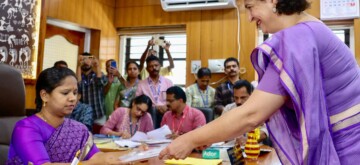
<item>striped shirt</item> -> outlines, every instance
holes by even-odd
[[[79,93],[82,95],[80,101],[91,106],[93,109],[93,116],[94,120],[98,119],[104,116],[105,115],[104,98],[104,94],[103,89],[106,84],[107,84],[107,80],[105,76],[103,74],[101,78],[96,77],[96,73],[93,71],[88,74],[89,75],[82,74],[82,80],[78,83],[79,89]]]
[[[220,107],[225,107],[226,105],[234,102],[233,93],[233,85],[228,79],[227,81],[222,83],[216,88],[215,97],[215,108]]]

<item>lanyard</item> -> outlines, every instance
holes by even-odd
[[[228,82],[227,85],[227,86],[228,89],[231,93],[233,97],[233,89],[234,88],[230,87],[230,82]]]
[[[154,97],[156,104],[158,101],[158,100],[160,93],[161,82],[159,78],[159,82],[157,92],[156,89],[155,85],[151,83],[150,77],[148,77],[148,83],[150,87],[152,94]]]
[[[173,116],[172,127],[173,130],[172,131],[176,134],[178,134],[184,120],[185,120],[187,113],[187,108],[183,113],[182,117],[181,118],[177,129],[175,129],[175,123],[176,115],[171,115]]]
[[[129,115],[129,119],[130,131],[131,136],[133,136],[136,132],[139,126],[139,120],[141,119],[138,119],[137,123],[136,123],[134,131],[133,132],[132,126],[133,124],[131,120],[131,115]]]
[[[209,103],[208,98],[209,100],[208,95],[208,87],[206,88],[205,97],[207,99],[204,99],[204,97],[198,85],[197,86],[198,90],[203,102],[205,108],[206,107],[208,106],[208,101]]]

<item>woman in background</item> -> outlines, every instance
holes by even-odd
[[[203,108],[212,108],[214,105],[215,89],[210,86],[209,87],[209,83],[211,78],[211,73],[210,69],[206,68],[200,68],[197,73],[197,78],[196,83],[193,84],[186,88],[186,92],[187,104],[192,107]]]
[[[310,5],[307,0],[245,0],[245,7],[249,13],[249,19],[254,22],[265,33],[273,33],[272,37],[256,48],[251,55],[252,62],[259,76],[259,84],[257,88],[245,103],[236,109],[225,114],[211,123],[177,138],[161,153],[160,157],[168,156],[178,158],[183,158],[189,154],[193,148],[236,137],[255,128],[267,120],[270,136],[282,164],[320,164],[324,165],[341,164],[348,165],[359,161],[360,149],[360,71],[355,59],[349,48],[322,22],[316,18],[304,12]]]
[[[12,136],[7,164],[32,164],[37,165],[63,163],[71,163],[76,156],[84,164],[120,164],[121,162],[108,154],[99,152],[98,148],[93,143],[92,137],[86,126],[76,121],[66,118],[67,115],[71,114],[76,104],[77,100],[78,89],[76,76],[74,72],[67,68],[50,68],[41,72],[37,80],[36,87],[36,105],[39,112],[16,123]]]
[[[133,100],[135,96],[136,91],[139,80],[139,65],[134,61],[130,61],[126,63],[126,65],[125,69],[127,73],[127,80],[123,83],[121,84],[117,93],[117,97],[116,97],[114,105],[114,109],[116,109],[119,107],[129,107],[131,103],[131,100]]]
[[[112,135],[119,136],[123,138],[129,138],[134,135],[136,131],[148,132],[154,129],[152,119],[149,113],[147,113],[152,107],[152,101],[147,95],[141,95],[134,98],[129,108],[121,107],[115,110],[111,115],[109,119],[105,124],[100,131],[101,134]]]

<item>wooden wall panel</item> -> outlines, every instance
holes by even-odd
[[[137,0],[136,2],[124,0],[116,0],[115,21],[115,26],[118,28],[132,27],[153,26],[182,25],[186,25],[187,41],[188,44],[187,49],[187,85],[192,84],[195,80],[194,76],[190,73],[190,67],[191,60],[201,60],[203,66],[208,66],[208,59],[224,59],[228,57],[237,57],[237,18],[236,9],[213,10],[195,11],[169,12],[164,12],[161,7],[160,1],[154,0]],[[250,33],[247,31],[241,30],[240,35],[245,38],[256,38],[254,33]],[[250,52],[255,46],[255,42],[245,44],[249,47],[244,48],[244,44],[240,47],[243,49],[249,49],[243,52]],[[254,80],[253,71],[249,67],[249,76],[246,72],[244,76],[250,80]],[[225,76],[224,74],[213,74],[212,81],[218,80]],[[248,42],[248,40],[244,40],[244,42]],[[249,58],[248,54],[245,58]],[[249,28],[254,28],[253,26]]]
[[[257,44],[257,29],[254,23],[249,23],[246,13],[242,6],[242,0],[238,0],[238,5],[241,9],[240,13],[241,21],[240,25],[241,29],[240,34],[237,34],[237,12],[236,9],[215,10],[205,11],[164,12],[163,11],[159,0],[138,0],[134,1],[124,0],[116,0],[115,21],[116,28],[130,27],[153,26],[161,26],[185,24],[186,26],[187,39],[188,43],[187,60],[188,64],[187,71],[187,85],[193,83],[194,77],[190,73],[190,64],[191,60],[201,60],[203,66],[207,66],[209,57],[211,59],[233,57],[237,57],[238,50],[237,41],[237,35],[241,37],[240,46],[241,50],[240,55],[240,65],[245,68],[247,72],[240,77],[244,78],[250,80],[250,81],[255,79],[255,73],[250,60],[250,54]],[[316,0],[309,0],[312,6],[307,12],[318,18],[320,17],[319,9],[320,7],[320,1]],[[213,80],[218,79],[224,76],[223,74],[215,74]],[[360,43],[356,41],[356,48],[357,52],[360,52]],[[358,21],[355,25],[360,26]],[[355,33],[360,36],[359,32]]]
[[[119,41],[114,23],[115,13],[115,0],[45,0],[45,7],[44,9],[47,17],[49,17],[73,23],[86,28],[93,29],[94,33],[92,36],[98,39],[92,38],[91,42],[91,46],[90,50],[94,53],[100,58],[101,65],[104,69],[104,64],[107,59],[113,58],[118,59],[118,43]],[[26,109],[34,109],[35,107],[34,101],[35,97],[35,86],[30,84],[26,86]]]

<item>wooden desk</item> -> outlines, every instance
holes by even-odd
[[[256,161],[246,161],[245,165],[281,165],[275,150],[272,148],[268,146],[261,146],[261,148],[265,148],[273,150],[271,152],[262,154],[260,155],[258,160]],[[164,165],[164,161],[163,160],[159,160],[158,157],[155,157],[148,160],[139,162],[135,162],[135,165]],[[110,152],[116,156],[120,157],[121,156],[126,154],[132,151],[133,150],[123,150],[123,151],[107,149],[99,148],[101,151],[106,152]],[[191,157],[200,158],[203,156],[199,153],[192,153],[190,156]],[[229,162],[223,162],[222,165],[231,165],[231,163]]]

